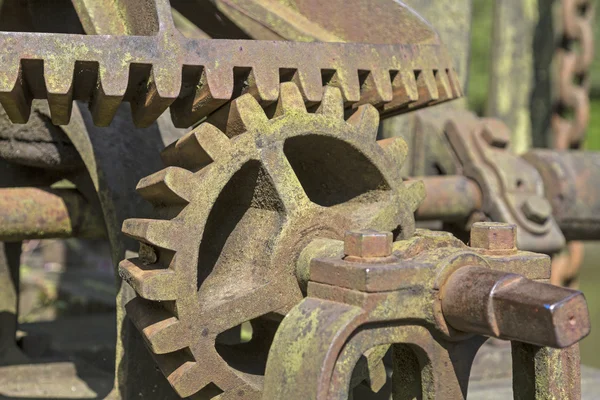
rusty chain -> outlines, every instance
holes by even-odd
[[[554,136],[553,147],[557,149],[578,148],[583,141],[589,120],[590,108],[589,99],[590,77],[590,69],[594,55],[594,41],[593,28],[594,8],[592,0],[562,0],[562,23],[563,29],[559,37],[560,43],[557,53],[559,66],[558,87],[558,97],[552,122]]]
[[[559,65],[558,82],[558,98],[552,121],[552,127],[554,136],[553,147],[559,150],[579,148],[584,140],[589,121],[590,109],[589,93],[590,87],[590,69],[594,56],[594,45],[593,22],[595,12],[593,2],[589,0],[561,0],[563,30],[560,36],[560,45],[557,51]],[[571,286],[576,285],[576,278],[583,259],[583,245],[579,242],[569,242],[568,247],[568,254],[562,254],[554,258],[552,283]]]

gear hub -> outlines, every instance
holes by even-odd
[[[280,319],[305,296],[295,266],[301,251],[312,241],[319,238],[342,239],[347,230],[369,228],[394,232],[395,238],[408,238],[414,231],[414,212],[423,196],[423,186],[417,183],[405,184],[400,175],[400,167],[406,156],[406,145],[402,139],[376,140],[379,121],[379,112],[371,105],[361,105],[346,119],[340,89],[326,86],[321,106],[308,112],[298,87],[288,82],[281,85],[279,101],[265,111],[251,95],[244,95],[231,102],[226,108],[165,149],[161,155],[167,168],[140,181],[137,188],[140,194],[154,205],[157,219],[131,219],[124,223],[123,232],[141,242],[139,257],[123,261],[120,266],[121,275],[139,295],[126,306],[128,314],[145,339],[159,366],[175,390],[181,397],[210,398],[226,392],[247,399],[260,398],[268,350]],[[240,326],[246,327],[240,336]]]

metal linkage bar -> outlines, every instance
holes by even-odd
[[[472,180],[463,176],[455,175],[453,176],[440,176],[417,178],[425,184],[426,197],[419,207],[415,215],[416,219],[421,221],[436,220],[442,220],[448,222],[464,220],[470,216],[473,212],[481,210],[482,206],[482,192],[478,185]]]
[[[536,168],[540,174],[544,182],[546,197],[552,206],[553,214],[567,240],[590,240],[600,238],[600,153],[583,151],[567,151],[533,150],[524,155],[524,159]]]
[[[382,114],[389,115],[460,97],[462,93],[457,76],[445,51],[436,34],[420,43],[413,43],[409,36],[404,44],[382,45],[338,43],[231,40],[186,39],[174,27],[168,0],[155,0],[159,29],[154,36],[93,36],[0,32],[0,46],[3,50],[0,60],[0,102],[13,122],[23,123],[28,120],[32,99],[48,99],[53,123],[68,124],[73,100],[89,101],[95,124],[105,126],[111,122],[119,105],[124,101],[131,102],[135,125],[148,126],[169,107],[176,127],[188,127],[229,101],[245,93],[252,93],[264,106],[275,102],[279,95],[279,84],[290,79],[298,85],[307,104],[314,105],[321,102],[324,84],[340,87],[347,109],[367,102],[376,106]]]
[[[32,239],[80,237],[85,238],[100,238],[105,236],[105,228],[103,219],[76,190],[68,189],[26,188],[7,188],[0,190],[0,241],[9,242]]]
[[[560,398],[568,391],[571,398],[576,398],[579,391],[576,343],[589,333],[590,327],[586,301],[580,292],[546,284],[550,271],[550,258],[545,255],[520,251],[516,247],[516,225],[496,223],[478,223],[473,226],[470,247],[445,232],[418,231],[412,238],[392,243],[392,234],[366,230],[348,233],[345,239],[345,257],[314,258],[312,262],[307,297],[289,312],[277,331],[266,366],[264,397],[271,399],[300,398],[318,400],[349,398],[356,383],[355,373],[360,364],[375,391],[386,377],[375,354],[382,355],[390,344],[393,351],[393,398],[411,398],[420,397],[466,399],[471,366],[479,348],[486,340],[480,335],[510,339],[513,343],[513,369],[515,377],[515,400],[532,392],[543,393],[543,398]],[[537,368],[529,370],[527,383],[516,375],[530,366],[533,361]],[[527,359],[522,352],[536,353]],[[564,363],[569,356],[573,362]]]
[[[595,152],[575,151],[533,150],[519,158],[525,161],[543,181],[543,198],[535,195],[523,201],[520,212],[532,223],[544,224],[553,217],[566,240],[588,240],[600,237],[600,176],[600,154]],[[486,212],[484,199],[486,195],[475,181],[462,176],[443,176],[418,178],[424,182],[427,196],[415,214],[417,220],[442,220],[448,222],[466,220],[476,211]],[[525,175],[514,174],[513,181],[522,180]]]

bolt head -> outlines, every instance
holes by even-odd
[[[392,247],[393,237],[391,232],[381,232],[373,230],[362,230],[358,231],[352,231],[346,232],[344,240],[344,251],[346,256],[365,258],[387,257],[392,254]]]
[[[483,128],[482,135],[483,139],[491,146],[499,148],[506,148],[510,142],[510,133],[508,129],[505,124],[500,121],[496,120],[486,120]]]
[[[481,248],[489,250],[509,250],[516,249],[517,241],[517,228],[515,224],[488,222],[477,222],[472,225],[470,239],[470,246],[476,248]]]
[[[522,210],[527,218],[531,221],[539,224],[543,224],[549,219],[552,214],[552,208],[549,202],[544,198],[540,196],[531,196],[524,202],[522,206]]]

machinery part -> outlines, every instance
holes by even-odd
[[[561,0],[562,10],[562,32],[558,54],[560,69],[558,80],[558,102],[555,107],[555,112],[552,118],[552,129],[554,136],[554,148],[561,150],[579,148],[582,144],[589,121],[590,106],[589,104],[590,70],[594,57],[594,35],[592,26],[595,14],[595,8],[591,0]],[[570,114],[574,115],[572,119],[566,116]]]
[[[579,148],[583,142],[589,122],[590,105],[589,101],[590,79],[590,71],[595,52],[593,26],[595,11],[595,4],[591,1],[583,0],[561,0],[562,14],[562,35],[557,55],[559,67],[558,86],[558,100],[554,108],[555,112],[552,117],[553,147],[560,150]],[[576,284],[578,273],[582,263],[584,250],[582,243],[573,242],[568,244],[567,251],[555,257],[555,264],[553,268],[553,281],[559,284],[570,286]]]
[[[513,224],[504,224],[493,222],[479,222],[472,225],[470,235],[470,243],[471,247],[483,249],[487,250],[488,252],[503,253],[507,251],[512,253],[517,247],[517,226]]]
[[[545,192],[546,197],[552,206],[554,216],[567,240],[588,240],[600,237],[600,188],[600,176],[596,173],[600,166],[600,154],[592,152],[537,150],[533,150],[522,157],[538,170],[544,182]]]
[[[557,348],[567,348],[589,334],[590,324],[586,301],[581,292],[529,280],[519,275],[474,266],[461,268],[449,277],[441,292],[443,314],[449,325],[460,331],[473,333]]]
[[[4,111],[0,109],[0,157],[7,161],[21,165],[65,172],[70,172],[83,168],[83,161],[73,145],[61,128],[51,124],[49,112],[46,107],[38,107],[36,104],[33,108],[32,117],[27,125],[15,125],[11,123]]]
[[[169,2],[165,0],[155,0],[156,9],[148,18],[154,21],[158,31],[144,32],[153,36],[89,36],[0,32],[0,44],[4,49],[0,79],[0,102],[13,122],[27,122],[30,113],[31,99],[36,98],[47,99],[54,124],[65,124],[69,121],[73,100],[91,101],[90,106],[96,125],[109,125],[121,101],[131,101],[134,122],[139,126],[149,126],[170,106],[173,120],[177,127],[189,127],[227,102],[244,93],[252,93],[264,106],[276,102],[280,81],[292,80],[297,83],[307,104],[314,105],[320,102],[324,84],[340,87],[346,107],[355,108],[365,103],[376,105],[385,116],[460,97],[462,93],[455,73],[439,39],[430,26],[421,20],[409,31],[417,37],[402,44],[371,45],[357,44],[268,42],[225,40],[197,40],[184,38],[173,25]]]
[[[481,190],[477,184],[472,180],[463,176],[433,176],[418,178],[423,182],[425,187],[426,197],[417,210],[415,217],[420,221],[441,220],[448,222],[464,221],[473,213],[481,209],[483,203]]]
[[[391,232],[378,232],[370,229],[361,231],[349,232],[345,234],[344,245],[345,260],[351,262],[369,262],[378,263],[383,261],[392,254],[392,248],[393,236]]]
[[[600,237],[600,222],[597,217],[600,213],[600,196],[597,189],[600,185],[600,176],[596,172],[600,167],[600,157],[597,152],[575,151],[532,150],[520,158],[519,166],[523,166],[522,160],[528,164],[527,169],[534,168],[543,182],[543,198],[537,195],[526,198],[521,207],[524,217],[538,224],[547,223],[550,218],[554,219],[567,240],[588,240]],[[445,221],[464,220],[477,211],[487,211],[482,203],[483,192],[475,182],[463,176],[422,177],[426,190],[427,196],[416,212],[416,219],[423,221],[436,219]],[[513,171],[508,180],[522,179],[524,175]],[[526,243],[519,246],[527,248]]]
[[[100,215],[94,210],[77,190],[71,189],[27,188],[6,188],[0,190],[0,241],[10,242],[34,239],[79,237],[84,238],[100,238],[105,237],[105,227],[104,222]]]
[[[465,176],[474,180],[483,192],[483,212],[494,221],[512,223],[519,225],[518,238],[519,246],[528,250],[549,253],[557,252],[564,247],[565,240],[555,220],[549,215],[542,224],[537,216],[533,217],[527,210],[533,197],[537,203],[546,203],[543,180],[536,169],[521,158],[505,150],[509,147],[510,134],[506,126],[498,120],[490,119],[479,119],[467,112],[452,113],[446,125],[446,135],[457,157]]]
[[[535,390],[549,398],[558,397],[566,390],[577,393],[579,372],[574,360],[569,369],[559,360],[577,355],[576,346],[560,351],[538,347],[544,345],[564,347],[581,340],[589,331],[589,319],[583,295],[579,292],[542,283],[549,278],[550,257],[544,255],[519,251],[515,247],[515,227],[502,224],[476,225],[473,242],[478,243],[484,234],[491,238],[496,234],[513,240],[503,241],[501,248],[469,248],[450,234],[418,230],[412,238],[395,242],[393,246],[394,259],[386,263],[360,263],[337,258],[313,259],[307,297],[289,312],[276,333],[266,366],[264,398],[273,399],[300,398],[312,400],[349,398],[353,371],[359,359],[371,348],[393,343],[394,357],[393,398],[466,398],[470,369],[475,355],[485,339],[454,330],[453,324],[464,330],[496,337],[504,334],[512,339],[515,352],[513,363],[515,374],[530,366],[532,361],[540,366],[526,383],[515,375],[515,398]],[[497,329],[489,329],[488,302],[484,300],[491,298],[497,321]],[[534,328],[542,326],[547,329],[523,329],[534,315]],[[521,341],[537,344],[528,348]],[[551,375],[562,382],[549,382]],[[544,313],[539,311],[547,306],[551,309]],[[560,384],[569,385],[569,389],[561,388]],[[524,352],[532,356],[525,360]],[[465,290],[465,277],[469,290]]]
[[[133,129],[127,104],[117,107],[121,100],[132,102],[136,123],[146,125],[165,109],[172,99],[163,96],[179,96],[171,109],[192,110],[191,122],[245,92],[249,92],[260,98],[267,98],[259,91],[278,90],[279,81],[296,81],[303,88],[310,107],[318,107],[323,83],[339,87],[346,93],[354,91],[353,72],[358,74],[361,95],[376,103],[380,92],[393,102],[376,105],[386,113],[398,105],[403,111],[439,102],[445,95],[448,81],[443,61],[436,67],[437,75],[434,83],[428,70],[386,70],[385,60],[381,69],[351,71],[367,64],[377,64],[389,55],[412,54],[418,57],[417,65],[431,61],[412,51],[417,48],[443,51],[433,30],[428,33],[431,40],[416,46],[382,46],[390,49],[376,55],[370,53],[355,65],[340,58],[342,54],[332,53],[341,45],[335,44],[323,51],[325,70],[320,70],[318,65],[306,65],[306,59],[314,59],[313,45],[308,45],[305,55],[297,53],[295,44],[278,43],[272,51],[261,52],[271,44],[245,41],[204,41],[184,40],[171,26],[171,9],[166,1],[126,0],[104,1],[72,0],[86,34],[95,36],[9,33],[3,36],[17,47],[5,48],[3,66],[12,65],[13,70],[20,69],[18,79],[7,83],[7,87],[16,89],[6,97],[26,101],[16,104],[26,109],[30,98],[48,98],[54,122],[65,122],[74,103],[71,121],[63,129],[81,156],[91,178],[78,176],[76,183],[88,195],[97,193],[106,223],[115,264],[124,258],[126,250],[132,250],[130,241],[124,239],[120,233],[121,221],[132,216],[145,216],[147,206],[131,195],[132,188],[141,177],[159,169],[157,151],[172,140],[170,123],[161,118],[145,130]],[[124,283],[119,289],[117,304],[117,354],[115,391],[124,398],[148,396],[166,399],[173,395],[172,390],[154,377],[156,373],[137,334],[129,332],[131,324],[123,322],[124,311],[121,306],[131,298],[133,291]],[[91,100],[93,115],[107,125],[114,110],[118,110],[109,130],[97,128],[82,103],[69,101],[71,94],[73,99]],[[38,6],[47,12],[34,13],[41,25],[61,7],[54,4],[49,8],[45,2],[29,1],[24,7]],[[192,66],[178,56],[196,51],[179,48],[180,42],[195,48],[210,65],[198,66],[195,54]],[[66,19],[60,19],[59,32],[81,33],[79,24],[65,23]],[[296,54],[303,64],[296,70],[294,61],[284,59],[288,51]],[[240,55],[236,44],[252,46],[253,55]],[[380,72],[394,78],[391,98],[387,86]],[[54,30],[35,25],[30,32],[50,32]],[[438,89],[437,100],[427,100],[425,96]],[[360,106],[348,98],[344,107]],[[427,24],[415,16],[423,28],[418,30],[425,33]],[[43,53],[54,45],[61,51]],[[27,29],[13,27],[2,31],[22,31]],[[403,7],[389,0],[390,5],[402,11]],[[397,53],[396,48],[408,49],[407,53]],[[223,42],[232,45],[227,49],[222,46]],[[160,64],[151,64],[157,56]],[[53,45],[41,50],[49,41]],[[255,59],[262,63],[257,66],[253,63]],[[14,105],[12,99],[3,103]],[[374,49],[367,45],[358,47]]]
[[[344,100],[341,90],[331,87],[325,89],[321,105],[314,114],[307,112],[300,90],[291,82],[281,84],[280,98],[270,119],[252,95],[240,96],[225,109],[163,151],[162,156],[167,168],[140,181],[137,191],[156,207],[159,220],[128,219],[123,226],[124,233],[142,242],[139,258],[122,261],[119,274],[137,291],[138,297],[127,305],[127,313],[144,337],[162,371],[180,396],[212,397],[223,392],[245,398],[259,398],[261,391],[264,365],[276,321],[303,298],[303,294],[295,273],[298,257],[310,242],[319,238],[341,239],[346,230],[370,228],[394,231],[397,238],[409,238],[414,231],[414,211],[423,196],[423,186],[417,183],[404,185],[396,167],[406,158],[406,144],[400,139],[379,144],[375,142],[379,120],[377,109],[363,104],[349,119],[344,120]],[[254,332],[251,342],[224,345],[224,333],[250,320]]]

